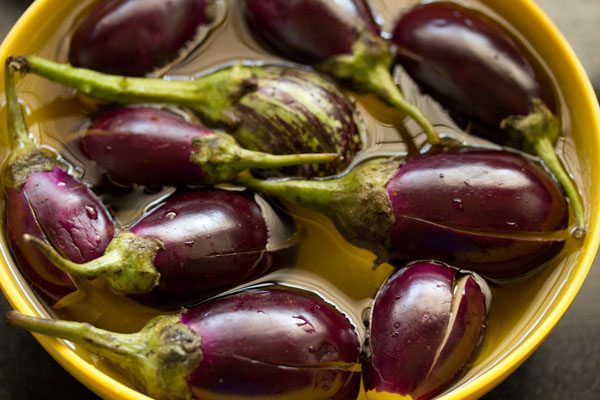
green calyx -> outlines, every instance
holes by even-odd
[[[82,68],[76,68],[66,64],[57,63],[35,56],[11,57],[11,63],[22,72],[34,73],[55,82],[69,86],[84,94],[103,100],[125,104],[149,102],[174,104],[186,107],[199,114],[205,122],[212,125],[233,128],[238,124],[239,120],[233,109],[239,99],[256,88],[256,80],[251,67],[237,65],[219,70],[192,80],[168,80],[149,78],[135,78],[106,74]]]
[[[376,96],[390,106],[404,113],[414,120],[425,131],[429,143],[433,145],[438,144],[440,140],[439,135],[431,123],[418,108],[407,101],[394,81],[390,72],[393,60],[392,55],[386,42],[381,38],[372,34],[365,28],[359,33],[359,37],[353,45],[352,54],[338,56],[319,64],[317,68],[339,80],[346,82],[353,90],[364,93],[370,93]]]
[[[190,159],[200,166],[205,174],[206,183],[213,184],[232,181],[244,170],[252,168],[275,168],[293,165],[317,163],[334,162],[340,158],[336,153],[312,154],[274,155],[242,148],[232,136],[223,132],[217,132],[206,136],[195,137],[192,141],[194,149]]]
[[[58,164],[56,155],[48,150],[39,147],[34,139],[28,130],[25,120],[23,111],[18,101],[15,81],[14,76],[16,72],[16,66],[8,59],[5,66],[5,87],[7,102],[7,127],[10,139],[11,151],[8,158],[3,167],[2,173],[4,186],[19,189],[25,182],[32,173],[42,171],[50,171]]]
[[[146,293],[152,290],[158,283],[160,275],[154,266],[154,259],[157,253],[162,247],[162,243],[154,239],[141,237],[127,231],[123,231],[114,237],[107,247],[104,255],[87,263],[77,264],[65,258],[46,242],[31,235],[24,235],[25,240],[32,243],[47,256],[50,261],[59,268],[73,276],[90,279],[105,278],[113,290],[117,293],[126,295],[127,294]]]
[[[513,145],[538,156],[555,176],[559,183],[563,188],[570,202],[577,224],[577,228],[572,234],[577,238],[584,237],[586,229],[585,210],[581,196],[572,179],[566,171],[555,151],[554,144],[560,135],[560,122],[541,100],[533,99],[530,114],[523,116],[511,116],[502,121],[501,128],[508,129],[512,136]]]
[[[381,158],[364,161],[344,176],[323,180],[262,180],[246,176],[240,177],[237,182],[250,188],[267,193],[285,201],[298,204],[322,213],[331,219],[345,239],[356,246],[368,249],[377,255],[377,262],[384,262],[388,259],[389,239],[389,232],[395,222],[392,206],[385,188],[398,167],[398,161]]]
[[[86,323],[52,320],[26,316],[15,311],[7,313],[6,319],[9,325],[30,331],[68,340],[80,344],[91,352],[107,359],[130,373],[130,378],[138,388],[154,398],[170,400],[192,399],[187,382],[188,378],[200,364],[202,357],[201,338],[182,323],[180,315],[160,316],[150,321],[141,331],[131,334],[115,333],[96,328]]]

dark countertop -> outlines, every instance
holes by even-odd
[[[594,400],[600,397],[600,295],[600,256],[595,262],[579,294],[556,328],[541,346],[517,371],[484,398],[486,400],[513,399],[543,399],[547,400],[562,399]],[[92,399],[97,398],[73,378],[56,363],[30,335],[7,327],[4,322],[0,322],[0,400],[51,399]],[[597,52],[596,26],[600,18],[600,0],[537,0],[539,4],[544,8],[566,36],[580,57],[598,93],[600,93],[600,56]],[[4,36],[28,4],[29,0],[1,0],[0,5],[0,39]],[[0,315],[4,314],[10,307],[0,294]]]

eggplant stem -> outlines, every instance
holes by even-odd
[[[407,101],[394,81],[390,72],[393,59],[388,44],[382,38],[375,36],[367,29],[363,29],[360,33],[358,38],[353,45],[351,54],[337,56],[320,64],[317,68],[339,80],[349,83],[352,89],[359,91],[373,94],[389,105],[402,112],[414,120],[424,131],[430,144],[435,145],[440,142],[439,135],[433,126],[417,107]]]
[[[115,333],[97,328],[87,323],[53,320],[26,316],[14,310],[6,314],[6,321],[11,326],[42,334],[67,340],[77,343],[94,353],[118,365],[125,371],[129,372],[131,379],[137,387],[154,398],[158,398],[170,400],[190,398],[187,379],[199,365],[202,357],[200,338],[181,322],[181,314],[155,317],[141,331],[130,334]]]
[[[234,180],[243,170],[254,168],[275,168],[303,164],[323,163],[340,161],[341,157],[335,153],[298,154],[276,155],[242,148],[232,136],[223,132],[216,132],[210,135],[195,137],[192,142],[194,149],[190,159],[200,166],[206,175],[206,181],[210,183],[220,183]]]
[[[8,312],[6,316],[6,321],[10,326],[45,335],[71,341],[75,343],[80,343],[90,347],[99,348],[122,355],[129,354],[133,356],[139,354],[141,349],[136,347],[131,348],[133,344],[128,338],[132,335],[114,333],[97,328],[88,323],[54,320],[35,317],[25,315],[13,310]]]
[[[62,256],[50,245],[46,241],[31,235],[25,234],[24,239],[37,247],[55,266],[73,276],[89,279],[105,278],[114,291],[121,294],[147,293],[155,287],[158,283],[160,276],[153,263],[157,252],[162,248],[162,244],[157,240],[138,236],[128,231],[122,231],[110,242],[104,254],[100,257],[86,263],[79,264],[71,261]]]
[[[266,180],[255,178],[249,175],[238,176],[237,183],[252,189],[263,192],[276,197],[281,200],[287,201],[311,208],[322,212],[332,205],[333,200],[345,191],[339,179],[319,180],[287,179],[268,179]]]
[[[23,237],[25,241],[33,244],[57,267],[65,272],[72,275],[89,279],[93,279],[120,272],[120,259],[116,253],[108,253],[96,259],[89,262],[80,264],[73,262],[59,254],[53,247],[43,240],[26,233]]]
[[[239,121],[232,115],[231,108],[245,94],[254,90],[256,86],[255,77],[251,68],[240,65],[222,69],[190,81],[126,77],[101,73],[88,69],[71,67],[71,65],[58,63],[35,56],[22,56],[13,59],[22,71],[34,73],[50,80],[73,88],[84,94],[106,101],[129,104],[142,102],[169,103],[187,107],[198,113],[207,123],[216,125],[235,126]]]
[[[7,122],[12,151],[28,151],[37,148],[37,144],[28,129],[25,120],[23,111],[18,100],[14,75],[19,68],[10,57],[5,64],[5,87],[7,102]]]
[[[583,237],[586,231],[585,210],[581,196],[571,177],[567,173],[555,152],[552,142],[547,138],[540,138],[534,145],[535,152],[555,176],[558,181],[563,188],[570,203],[577,222],[577,229],[572,233],[575,238],[579,239]]]
[[[372,85],[372,93],[389,105],[402,112],[412,119],[422,128],[426,135],[428,142],[432,145],[440,144],[440,136],[431,123],[419,109],[407,101],[396,84],[387,68],[383,65],[378,65],[369,72],[369,80]]]
[[[585,210],[581,196],[574,183],[556,154],[554,144],[560,135],[560,121],[540,99],[533,99],[529,114],[510,116],[502,121],[501,128],[507,129],[512,132],[518,143],[524,143],[527,151],[537,155],[554,175],[564,190],[569,201],[576,219],[577,227],[571,234],[576,238],[582,238],[586,231]]]
[[[236,182],[251,188],[277,197],[282,200],[313,209],[329,217],[346,240],[358,247],[369,249],[381,260],[388,260],[388,234],[395,221],[392,206],[384,186],[398,169],[398,161],[382,158],[375,158],[362,163],[345,175],[323,180],[262,180],[247,176],[240,176]]]

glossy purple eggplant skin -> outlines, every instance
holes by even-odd
[[[205,136],[212,133],[210,129],[186,121],[171,112],[155,108],[138,106],[118,108],[105,112],[93,120],[86,135],[79,139],[79,146],[84,154],[107,172],[110,178],[117,183],[128,184],[134,183],[144,185],[169,185],[173,186],[204,183],[206,177],[200,166],[189,160],[193,150],[192,141],[194,137]]]
[[[373,17],[367,0],[343,0],[339,1],[323,0],[243,0],[245,7],[246,16],[254,33],[274,49],[278,53],[291,60],[306,64],[312,64],[322,62],[336,56],[352,53],[352,47],[358,36],[359,27],[364,26],[375,35],[379,36],[379,28]]]
[[[452,113],[459,123],[466,125],[470,122],[484,134],[497,142],[506,143],[506,133],[500,132],[500,123],[510,115],[527,115],[533,99],[541,99],[551,109],[556,108],[556,101],[548,79],[527,53],[500,24],[479,12],[450,2],[434,2],[416,6],[400,16],[395,25],[392,40],[398,47],[397,61],[425,92],[430,94]]]
[[[32,172],[20,188],[6,188],[6,227],[14,254],[19,267],[25,278],[48,303],[52,305],[69,293],[74,292],[76,288],[68,275],[51,264],[44,255],[31,244],[24,241],[23,235],[27,234],[45,239],[69,260],[80,263],[90,261],[102,255],[114,234],[114,224],[105,207],[91,190],[60,167],[56,166],[50,171]]]
[[[214,0],[106,0],[99,3],[79,24],[72,37],[69,52],[69,60],[72,65],[109,73],[132,76],[142,76],[166,65],[177,58],[182,50],[196,38],[199,28],[212,23],[209,8],[214,6]]]
[[[200,337],[202,349],[202,361],[196,370],[188,379],[189,388],[196,399],[219,399],[231,396],[237,398],[286,398],[320,400],[333,399],[344,400],[357,398],[361,374],[356,369],[360,348],[356,330],[347,317],[334,307],[311,293],[290,289],[266,288],[249,290],[202,304],[182,315],[182,322]]]
[[[270,238],[264,215],[252,194],[243,192],[212,190],[186,192],[170,198],[131,227],[130,231],[142,237],[157,239],[165,246],[155,255],[154,265],[160,274],[159,285],[147,294],[131,295],[135,299],[150,305],[166,308],[190,305],[223,291],[257,278],[292,261],[291,249],[279,249],[282,254],[266,249]]]
[[[415,400],[431,399],[448,387],[458,376],[472,357],[483,335],[486,313],[486,291],[473,276],[467,275],[461,278],[455,269],[433,262],[417,262],[398,271],[389,277],[377,294],[371,310],[367,356],[363,363],[363,377],[368,398],[376,398],[376,392],[384,392],[407,396]]]
[[[564,229],[568,220],[568,206],[560,187],[538,164],[512,152],[489,150],[469,150],[444,152],[412,158],[402,165],[388,183],[386,189],[393,208],[395,222],[389,234],[391,259],[397,262],[427,258],[432,258],[471,270],[490,278],[507,278],[525,273],[549,260],[560,251],[564,244],[564,239],[557,238],[542,240],[543,234]]]

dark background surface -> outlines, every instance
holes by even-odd
[[[483,399],[487,400],[510,399],[562,399],[595,400],[600,398],[600,264],[598,257],[577,298],[553,332],[537,351],[512,375]],[[29,399],[95,399],[95,396],[62,369],[29,334],[9,328],[0,320],[0,399],[20,400]],[[538,4],[543,7],[565,35],[580,57],[596,89],[596,93],[600,93],[600,54],[597,42],[597,25],[600,21],[600,0],[538,0]],[[0,40],[4,36],[30,2],[26,0],[0,0]],[[0,294],[0,316],[8,310],[10,306]]]

